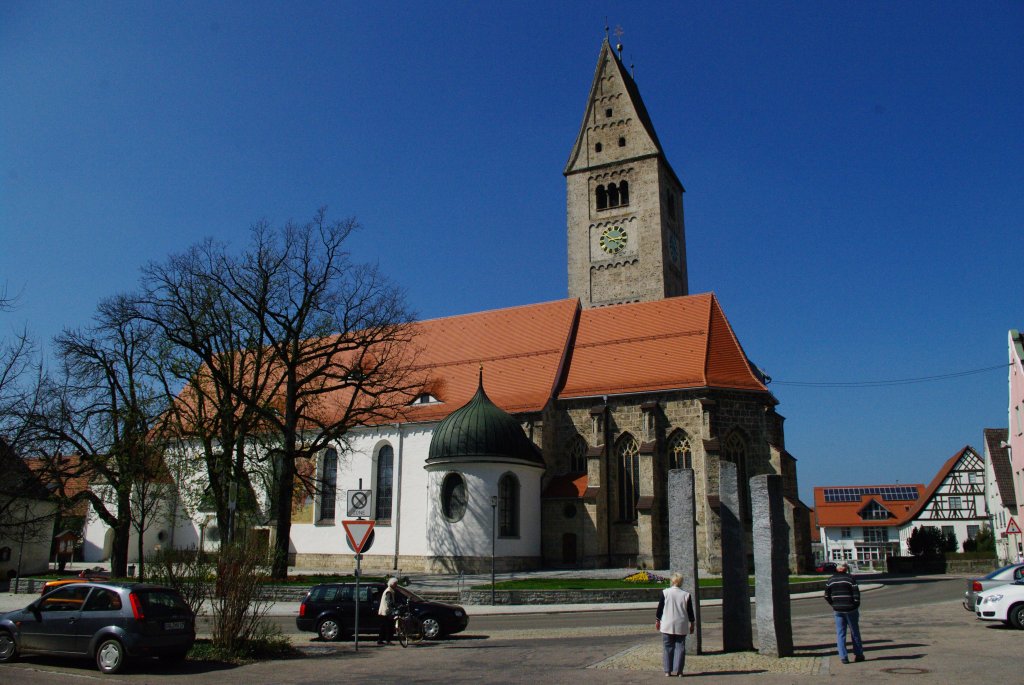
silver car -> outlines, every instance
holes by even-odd
[[[1024,578],[1024,563],[1016,563],[998,569],[982,577],[967,580],[963,601],[963,605],[965,609],[974,613],[977,608],[976,604],[978,593],[1003,585],[1013,583]]]

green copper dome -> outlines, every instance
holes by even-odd
[[[487,462],[516,463],[544,467],[544,461],[540,451],[527,436],[516,419],[493,403],[483,390],[482,372],[477,392],[467,404],[453,412],[439,423],[433,434],[426,463],[427,467],[446,463]]]

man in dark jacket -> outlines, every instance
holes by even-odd
[[[836,628],[836,635],[839,658],[844,665],[849,663],[846,641],[847,630],[849,629],[853,646],[854,660],[859,662],[865,660],[859,628],[860,591],[856,581],[848,572],[848,565],[842,562],[837,565],[837,571],[826,583],[824,594],[826,600],[833,609]]]

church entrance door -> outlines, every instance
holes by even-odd
[[[574,565],[577,561],[577,536],[573,533],[564,533],[562,541],[562,559],[564,564]]]

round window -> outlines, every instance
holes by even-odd
[[[449,473],[444,478],[441,489],[441,502],[443,515],[448,521],[456,522],[462,519],[466,511],[467,497],[465,481],[459,473]]]
[[[575,504],[570,503],[566,504],[563,510],[564,517],[568,519],[572,519],[576,517],[577,513],[577,509]]]

